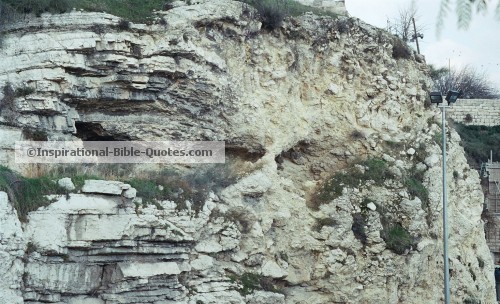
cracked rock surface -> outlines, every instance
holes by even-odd
[[[125,182],[88,180],[81,192],[55,197],[54,203],[29,213],[27,222],[21,224],[5,193],[0,192],[0,303],[66,303],[70,304],[163,303],[374,303],[439,303],[442,299],[442,260],[441,149],[434,139],[441,131],[435,120],[439,113],[424,106],[430,84],[424,59],[410,52],[404,59],[397,56],[395,38],[356,19],[319,17],[309,14],[287,19],[279,29],[271,32],[264,30],[249,8],[236,1],[215,0],[182,5],[157,13],[157,22],[151,25],[131,24],[130,29],[118,29],[120,18],[102,13],[75,12],[54,16],[47,15],[7,27],[0,50],[0,88],[0,101],[0,162],[23,171],[27,168],[14,163],[13,149],[15,140],[33,139],[33,129],[43,132],[48,140],[225,140],[227,159],[237,162],[241,177],[211,194],[196,209],[194,202],[161,200],[153,204],[142,204],[137,191]],[[467,165],[457,132],[448,130],[450,253],[452,300],[459,303],[472,299],[494,303],[493,263],[485,239],[481,216],[483,199],[478,174]],[[388,168],[383,182],[375,175],[349,184],[345,171],[366,177],[370,169],[359,160],[374,159]],[[386,230],[396,227],[412,240],[405,247],[394,249]],[[314,206],[315,198],[325,184],[342,171],[345,180],[333,179],[332,189],[340,190]],[[428,195],[409,181],[409,176],[418,176]],[[74,184],[66,179],[61,183],[70,188]]]

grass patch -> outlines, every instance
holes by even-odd
[[[381,235],[386,243],[386,247],[392,251],[397,254],[402,254],[414,244],[415,240],[407,230],[398,223],[392,223],[388,224],[386,223],[382,231]]]
[[[200,170],[186,174],[181,174],[175,171],[168,169],[158,172],[151,172],[147,177],[135,178],[124,181],[137,189],[137,196],[142,197],[145,203],[152,203],[163,200],[170,200],[176,202],[178,209],[187,209],[186,201],[191,201],[191,208],[197,211],[201,210],[208,195],[211,191],[217,193],[222,189],[236,182],[237,177],[232,169],[225,164],[219,164],[199,168]]]
[[[429,196],[428,191],[419,179],[418,179],[413,176],[411,176],[406,178],[404,183],[407,188],[409,194],[414,197],[418,197],[423,203],[428,203],[429,201]]]
[[[237,283],[241,286],[238,290],[241,295],[245,296],[250,294],[256,290],[263,290],[273,292],[282,292],[278,289],[277,289],[272,279],[270,278],[264,277],[258,274],[246,272],[240,276],[234,275],[230,275],[229,277],[231,281]]]
[[[60,187],[56,181],[63,177],[70,177],[75,187],[74,193],[80,191],[84,184],[85,180],[119,180],[129,184],[137,190],[137,196],[142,198],[145,205],[154,204],[159,210],[163,209],[158,201],[169,200],[176,202],[178,209],[186,209],[186,201],[191,201],[191,208],[196,211],[201,210],[208,195],[212,191],[217,193],[222,189],[236,182],[237,176],[232,166],[226,164],[206,165],[197,167],[198,170],[183,174],[171,169],[165,169],[160,171],[140,172],[136,177],[129,177],[134,167],[127,164],[101,164],[94,166],[81,165],[71,166],[67,165],[59,166],[51,166],[47,169],[41,169],[31,174],[40,177],[28,178],[18,174],[5,167],[0,166],[0,190],[8,193],[10,200],[18,212],[19,218],[24,221],[28,213],[50,203],[44,196],[50,194],[67,194],[66,190]],[[250,225],[242,214],[239,223],[245,227]]]
[[[243,1],[256,9],[259,16],[257,16],[262,23],[264,29],[271,30],[277,29],[281,26],[284,19],[289,16],[299,16],[307,12],[311,12],[317,15],[324,16],[338,17],[338,15],[334,13],[323,10],[325,9],[308,6],[292,0],[243,0]]]
[[[328,180],[324,183],[316,194],[312,199],[309,205],[310,208],[317,210],[321,204],[328,203],[332,200],[342,195],[342,190],[345,188],[356,188],[361,186],[365,182],[371,180],[378,186],[382,186],[386,180],[392,178],[393,176],[389,169],[387,164],[384,160],[377,158],[371,158],[364,161],[360,161],[353,163],[351,167],[343,171],[337,172]],[[354,165],[360,165],[365,169],[363,170]]]
[[[17,88],[15,92],[15,96],[18,97],[23,97],[34,93],[35,91],[35,89],[31,87],[27,86],[22,86],[24,87]]]
[[[2,0],[3,4],[10,7],[16,12],[22,14],[32,14],[39,17],[42,13],[50,13],[54,14],[67,12],[72,8],[71,4],[77,1],[65,0],[8,0]]]
[[[400,39],[396,37],[395,37],[393,41],[392,57],[397,60],[402,59],[410,59],[411,57],[411,51],[407,44]]]
[[[141,23],[146,22],[151,19],[153,10],[162,10],[166,3],[172,2],[172,0],[150,0],[146,1],[138,0],[2,0],[3,4],[7,8],[0,16],[6,19],[18,19],[27,14],[38,16],[46,12],[54,14],[69,12],[72,8],[81,9],[88,11],[102,12],[106,12],[130,21]],[[12,17],[13,14],[19,14],[19,16]],[[9,14],[6,16],[1,16],[4,14]]]
[[[490,151],[493,151],[493,160],[500,161],[500,126],[480,126],[466,125],[458,122],[454,124],[455,131],[459,132],[466,155],[467,160],[470,166],[476,169],[479,169],[482,163],[488,160],[490,156]]]
[[[442,134],[443,134],[441,130],[440,132],[435,133],[433,136],[433,141],[439,146],[441,150],[443,149]]]
[[[0,165],[0,190],[7,193],[12,204],[16,210],[21,221],[26,221],[27,219],[28,212],[37,210],[40,207],[49,205],[51,202],[44,196],[50,194],[62,194],[66,192],[58,186],[58,184],[48,177],[30,178],[26,178],[11,170],[5,167]]]

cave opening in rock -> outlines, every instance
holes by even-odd
[[[130,136],[123,134],[113,134],[104,129],[100,123],[90,122],[84,122],[78,121],[75,122],[76,132],[76,136],[84,141],[127,141],[132,140]]]

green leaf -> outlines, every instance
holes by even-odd
[[[440,35],[444,24],[444,20],[447,15],[449,11],[449,6],[450,0],[442,0],[441,3],[437,19],[436,28],[436,33],[439,38]]]
[[[472,16],[472,2],[469,0],[457,0],[456,11],[458,19],[458,28],[461,29],[468,29]]]

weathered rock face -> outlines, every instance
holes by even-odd
[[[23,302],[21,287],[24,264],[21,258],[24,256],[26,247],[22,229],[16,213],[8,201],[6,192],[0,192],[0,268],[0,275],[2,279],[0,283],[0,302],[17,304]]]
[[[2,265],[18,265],[0,270],[9,279],[0,283],[0,295],[16,303],[122,303],[371,303],[376,299],[383,303],[436,303],[442,299],[442,267],[440,149],[433,139],[440,131],[431,117],[437,113],[424,109],[427,85],[426,66],[421,59],[400,49],[386,33],[350,18],[332,19],[308,14],[285,22],[279,30],[265,33],[249,8],[237,2],[217,0],[160,12],[158,24],[118,28],[119,18],[105,14],[76,12],[59,16],[46,16],[12,27],[5,36],[0,55],[0,86],[10,83],[14,93],[1,90],[2,122],[10,126],[0,128],[0,159],[9,163],[14,140],[28,136],[21,129],[31,127],[46,131],[49,139],[226,140],[228,156],[244,163],[245,177],[207,200],[199,212],[170,201],[159,202],[160,207],[134,208],[134,192],[126,184],[89,182],[83,192],[63,197],[48,207],[32,212],[22,231],[3,233],[20,226],[12,212],[2,212],[0,238]],[[494,303],[492,262],[485,240],[481,218],[482,195],[477,174],[467,166],[457,133],[450,129],[449,150],[449,190],[451,283],[454,302],[475,299]],[[340,196],[324,202],[317,208],[310,208],[311,197],[324,180],[359,157],[378,157],[388,165],[393,176],[380,185],[365,179],[358,187],[345,187]],[[410,233],[415,244],[395,254],[382,234],[387,218]],[[430,198],[423,203],[404,183],[405,174],[414,169],[421,173]],[[11,210],[4,197],[2,210]]]

